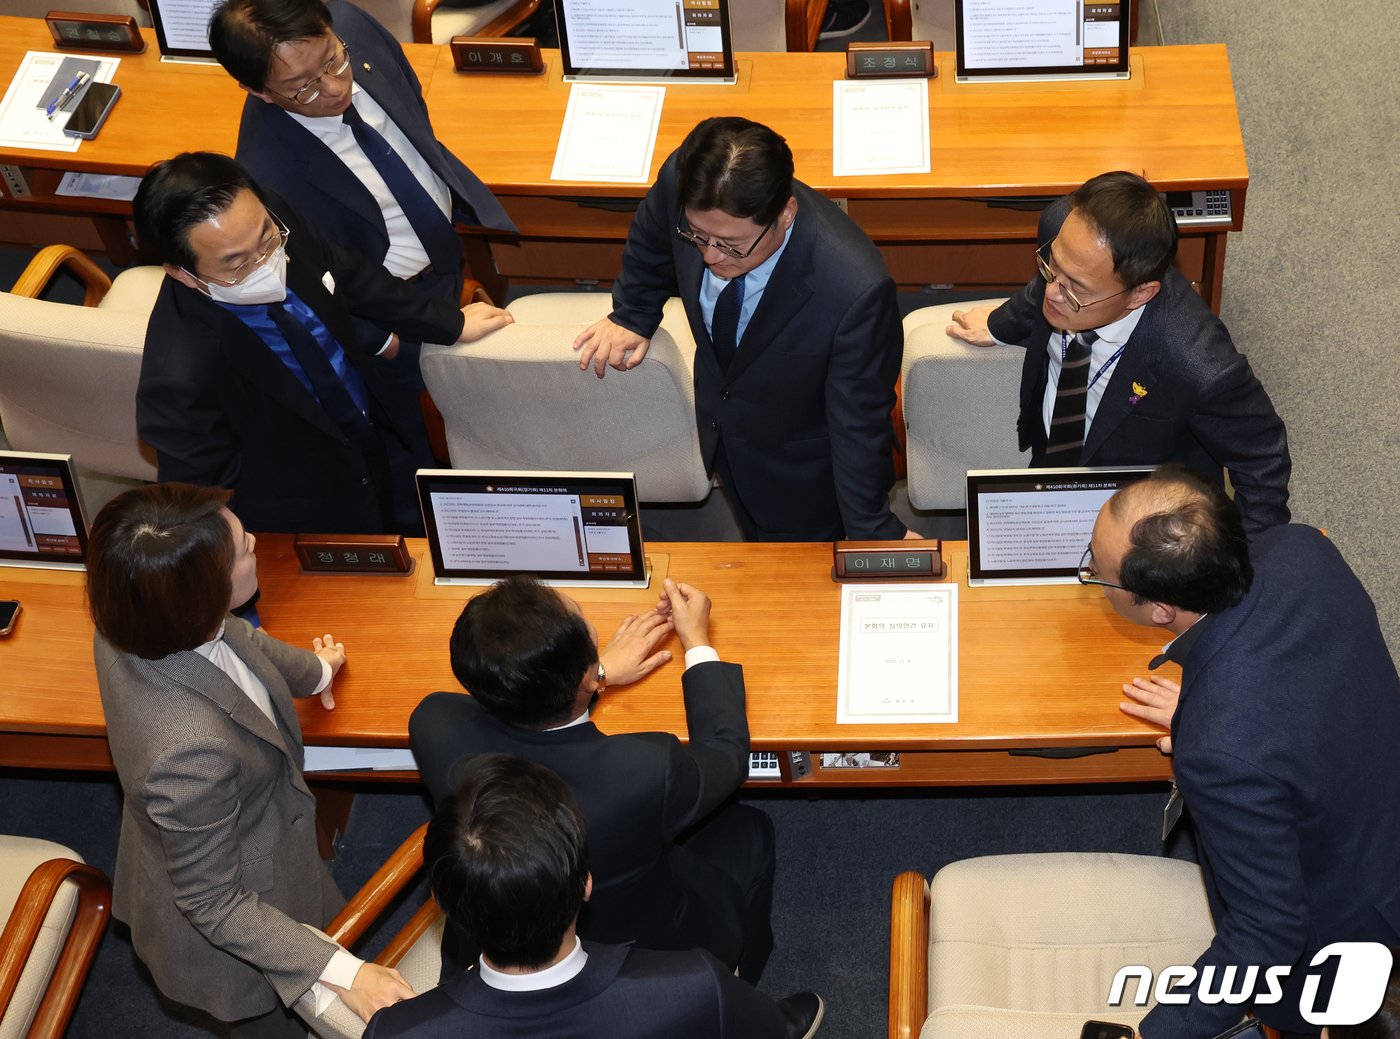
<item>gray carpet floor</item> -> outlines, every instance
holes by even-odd
[[[1244,232],[1230,241],[1223,315],[1288,424],[1295,466],[1292,487],[1295,519],[1327,527],[1373,594],[1393,650],[1400,646],[1400,577],[1384,546],[1395,544],[1400,380],[1384,357],[1400,303],[1386,293],[1400,230],[1395,204],[1400,175],[1389,152],[1400,135],[1393,8],[1379,0],[1360,0],[1343,8],[1313,0],[1278,5],[1207,0],[1145,0],[1141,37],[1144,42],[1228,42],[1251,173]],[[912,868],[931,873],[944,863],[972,855],[1012,851],[1111,850],[1158,854],[1162,787],[994,792],[930,791],[880,797],[828,796],[816,801],[768,794],[747,798],[773,815],[780,845],[774,921],[779,943],[762,987],[776,995],[811,986],[829,1001],[825,1039],[881,1035],[886,1011],[888,891],[895,873]],[[55,776],[0,770],[0,832],[26,832],[67,842],[109,871],[115,855],[119,791],[112,777]],[[69,1035],[76,1039],[200,1035],[201,1029],[170,1016],[144,981],[123,928],[110,931]],[[359,797],[335,873],[344,890],[354,890],[428,811],[418,793],[404,791]]]

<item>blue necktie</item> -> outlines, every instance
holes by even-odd
[[[722,369],[726,371],[737,353],[738,326],[744,298],[744,274],[731,280],[720,294],[715,305],[711,322],[711,340]]]
[[[325,331],[327,341],[335,342],[313,311],[288,291],[286,303],[269,303],[267,310],[301,368],[311,382],[317,397],[325,411],[346,435],[353,440],[363,440],[372,434],[372,427],[366,412],[367,401],[363,382],[358,373],[348,366],[343,378],[336,371],[316,331]]]
[[[454,273],[461,268],[462,247],[451,221],[440,209],[400,156],[377,131],[366,123],[352,104],[341,117],[351,129],[359,145],[398,202],[428,256],[433,270],[439,273]]]

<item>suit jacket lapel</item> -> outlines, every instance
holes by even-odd
[[[309,789],[305,787],[302,771],[303,761],[303,745],[299,722],[286,680],[254,646],[250,631],[236,624],[225,629],[225,640],[228,645],[265,687],[278,722],[277,727],[282,738],[281,744],[288,757],[294,777],[294,785],[310,795]],[[254,704],[255,713],[264,717]]]
[[[1086,435],[1081,457],[1084,465],[1091,465],[1094,454],[1111,436],[1136,404],[1136,398],[1143,396],[1134,388],[1135,384],[1145,391],[1151,388],[1158,378],[1151,357],[1143,344],[1149,341],[1150,332],[1145,330],[1154,315],[1150,309],[1139,321],[1109,377]]]
[[[811,262],[812,238],[810,221],[803,222],[800,216],[793,226],[790,238],[776,266],[772,271],[761,298],[740,340],[735,358],[728,371],[726,381],[733,381],[751,366],[794,316],[806,305],[812,294],[809,281]]]
[[[311,797],[302,775],[299,740],[294,751],[289,733],[299,732],[299,726],[286,726],[284,712],[277,706],[279,699],[287,699],[285,681],[250,660],[249,646],[245,639],[242,653],[230,641],[230,646],[265,686],[274,705],[274,712],[283,718],[283,726],[275,725],[225,672],[203,656],[192,651],[183,651],[150,663],[153,669],[215,704],[243,729],[281,752],[289,761],[294,786]]]
[[[300,179],[338,205],[345,207],[367,223],[387,250],[388,234],[381,209],[369,190],[322,140],[294,120],[284,110],[274,108],[267,116],[280,140],[282,161],[301,167]],[[304,134],[312,144],[307,148],[302,141],[288,142],[286,138]]]

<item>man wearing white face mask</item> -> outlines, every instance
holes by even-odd
[[[157,452],[159,479],[225,487],[235,492],[230,507],[250,530],[282,532],[416,532],[421,528],[412,481],[415,467],[432,464],[411,446],[424,440],[419,413],[386,389],[374,351],[382,344],[361,342],[351,315],[383,323],[428,342],[472,341],[510,322],[509,313],[482,303],[458,310],[439,295],[394,278],[379,265],[333,245],[276,198],[264,199],[235,160],[211,153],[185,153],[156,166],[145,177],[133,204],[138,237],[162,262],[167,274],[148,327],[137,401],[138,431]]]

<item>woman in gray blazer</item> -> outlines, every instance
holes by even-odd
[[[115,880],[114,914],[130,926],[135,950],[167,997],[213,1015],[228,1036],[305,1036],[306,1028],[287,1009],[304,997],[319,1013],[337,994],[366,1021],[377,1009],[413,994],[396,971],[362,962],[302,924],[323,926],[344,902],[317,850],[314,800],[303,778],[303,741],[291,697],[320,694],[327,709],[333,707],[329,681],[345,659],[344,648],[329,635],[314,640],[314,653],[282,643],[227,611],[251,598],[257,587],[255,540],[227,508],[228,491],[180,484],[141,487],[117,497],[100,512],[92,528],[87,562],[89,603],[96,630],[94,653],[111,752],[125,795]]]

